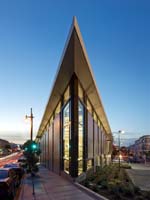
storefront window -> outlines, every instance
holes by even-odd
[[[70,122],[71,124],[70,117],[70,102],[68,102],[63,111],[63,154],[64,170],[65,172],[69,173],[69,160],[70,162],[69,157],[70,141],[70,135],[71,131],[70,124],[71,126]]]
[[[84,108],[81,102],[79,100],[78,113],[78,122],[79,120],[78,129],[78,174],[81,174],[83,171],[83,141],[84,135],[83,137],[84,127]]]

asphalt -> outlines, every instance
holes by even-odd
[[[87,200],[102,199],[100,198],[95,198],[90,196],[89,194],[82,190],[78,188],[75,184],[52,172],[43,167],[40,167],[40,170],[38,174],[33,178],[29,175],[28,175],[24,178],[20,193],[18,200]],[[31,183],[34,183],[34,187],[33,189],[33,184]]]
[[[150,163],[146,163],[148,164],[131,164],[132,169],[128,169],[127,171],[133,183],[137,186],[142,190],[146,191],[150,191]]]

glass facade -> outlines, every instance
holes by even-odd
[[[79,100],[78,103],[78,175],[82,173],[83,171],[83,154],[84,142],[83,144],[84,138],[84,108],[81,102]]]
[[[70,89],[70,85],[66,88],[62,97],[57,105],[48,121],[48,123],[43,132],[44,133],[41,140],[41,150],[42,148],[41,161],[42,163],[51,170],[57,173],[61,170],[71,175],[73,169],[74,171],[75,169],[77,177],[81,174],[86,170],[88,170],[93,167],[101,165],[106,163],[104,158],[108,152],[111,153],[110,149],[112,144],[108,145],[106,141],[106,132],[102,124],[98,115],[91,102],[86,95],[80,84],[78,82],[76,95],[77,106],[73,107],[74,103],[76,105],[74,101],[74,94],[72,99]],[[73,118],[76,121],[72,121],[72,116]],[[77,118],[73,117],[74,114]],[[72,130],[78,130],[76,131],[70,131]],[[76,146],[73,140],[75,140]],[[74,165],[75,161],[77,163]],[[75,154],[76,158],[74,159]]]
[[[70,157],[70,147],[71,131],[71,127],[70,129],[71,125],[70,127],[71,123],[71,118],[70,105],[71,105],[69,101],[65,107],[64,106],[63,115],[63,161],[64,171],[68,173],[69,173],[69,169]]]

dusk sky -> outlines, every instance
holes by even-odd
[[[146,134],[150,134],[150,0],[108,0],[104,1],[100,0],[78,0],[74,1],[68,0],[0,0],[0,138],[6,139],[12,142],[23,142],[30,137],[30,122],[26,123],[24,119],[26,114],[29,115],[31,106],[33,108],[34,120],[34,136],[37,133],[48,99],[57,69],[62,53],[71,25],[73,16],[76,16],[89,58],[104,107],[112,132],[115,132],[121,129],[125,130],[124,138],[136,138]]]

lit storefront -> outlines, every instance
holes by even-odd
[[[99,95],[96,86],[87,56],[86,52],[76,19],[74,18],[73,22],[63,55],[55,81],[39,129],[36,140],[40,142],[42,152],[41,157],[41,162],[49,169],[59,174],[64,173],[68,174],[72,177],[76,177],[91,168],[109,163],[112,149],[112,136],[108,121]]]

